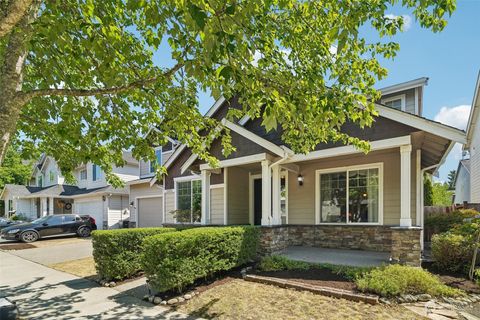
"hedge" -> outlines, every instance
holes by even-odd
[[[168,233],[176,231],[174,228],[131,228],[133,229],[101,230],[92,232],[93,248],[93,255],[95,262],[97,273],[101,278],[109,280],[113,279],[118,280],[124,279],[132,276],[141,271],[140,256],[142,245],[144,238],[154,235]]]
[[[479,214],[477,211],[470,209],[462,209],[447,213],[442,213],[432,214],[425,218],[425,228],[432,230],[434,234],[442,233],[448,231],[453,228],[463,223],[465,219],[474,217]]]
[[[149,237],[144,240],[142,259],[142,265],[151,286],[161,292],[174,289],[180,291],[198,279],[208,277],[219,271],[225,271],[244,264],[254,259],[256,255],[259,238],[259,228],[251,226],[240,226],[238,227],[208,227],[189,229],[179,232],[163,234]]]

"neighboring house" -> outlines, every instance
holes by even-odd
[[[139,163],[139,179],[133,180],[128,183],[129,193],[130,197],[131,213],[130,220],[133,225],[141,227],[160,226],[164,223],[163,215],[158,212],[163,212],[164,200],[163,202],[164,191],[163,186],[155,183],[151,183],[152,179],[155,175],[155,163],[150,161],[141,161]],[[178,146],[178,142],[170,138],[169,141],[165,146],[155,148],[156,160],[157,163],[165,164],[174,152]]]
[[[454,199],[453,204],[461,204],[465,202],[469,203],[471,194],[470,175],[470,159],[463,159],[465,160],[460,160],[456,173],[454,181],[455,191]]]
[[[468,151],[470,156],[470,203],[480,203],[480,117],[480,72],[476,84],[467,127],[467,141],[463,149]]]
[[[74,175],[77,180],[77,185],[68,185],[64,183],[64,179],[53,157],[43,155],[35,166],[29,186],[7,184],[0,195],[0,199],[5,200],[5,213],[7,217],[13,213],[32,219],[51,214],[66,214],[71,213],[91,215],[95,219],[99,229],[120,227],[124,221],[129,219],[128,188],[122,188],[116,189],[109,185],[100,167],[91,163],[81,166],[74,170]],[[127,163],[122,167],[114,167],[112,172],[126,182],[138,179],[138,161],[133,159],[130,152],[125,152],[123,158]]]
[[[226,225],[245,224],[260,225],[271,232],[264,242],[272,252],[289,244],[383,251],[390,251],[395,259],[413,260],[412,264],[419,264],[421,242],[420,234],[423,223],[423,172],[433,172],[444,160],[455,142],[465,143],[465,132],[421,117],[423,87],[428,79],[423,78],[383,89],[381,102],[390,106],[377,104],[378,117],[371,128],[362,129],[347,122],[341,130],[351,135],[370,141],[372,149],[367,155],[351,146],[331,143],[320,144],[309,154],[296,154],[282,140],[280,131],[265,132],[261,119],[244,118],[234,123],[225,119],[228,108],[241,108],[237,100],[227,101],[221,97],[205,115],[219,120],[231,130],[232,143],[237,149],[228,157],[223,157],[220,140],[212,144],[210,152],[220,160],[218,168],[211,168],[183,145],[178,147],[165,164],[168,173],[161,182],[163,189],[162,206],[157,206],[157,219],[166,223],[187,223],[209,225]],[[158,182],[154,176],[150,183],[153,189]],[[132,215],[131,220],[134,225],[136,216]]]

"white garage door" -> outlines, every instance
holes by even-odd
[[[89,215],[95,219],[97,227],[98,230],[103,229],[103,201],[100,199],[101,200],[81,201],[82,202],[76,201],[74,202],[75,208],[76,213],[80,215]]]
[[[150,227],[161,226],[163,221],[163,210],[162,197],[153,197],[151,198],[145,198],[137,199],[137,210],[138,214],[137,218],[138,226],[141,227]]]

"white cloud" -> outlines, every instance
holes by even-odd
[[[470,105],[459,105],[452,107],[442,107],[439,112],[435,115],[434,120],[438,122],[464,130],[466,129],[467,124],[470,112]]]
[[[470,105],[457,105],[459,106],[447,107],[442,107],[439,112],[435,115],[434,120],[450,126],[452,126],[464,130],[466,128],[470,112]],[[452,162],[453,158],[453,163],[458,164],[458,161],[462,159],[462,144],[456,143],[449,154],[447,162]]]
[[[403,16],[403,27],[402,31],[407,31],[411,28],[412,24],[412,18],[408,15],[401,15],[402,18]],[[400,17],[400,16],[392,14],[388,14],[384,16],[389,19],[394,20]]]

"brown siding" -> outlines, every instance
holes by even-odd
[[[178,157],[174,162],[168,171],[168,173],[166,177],[165,178],[165,189],[173,189],[174,187],[174,180],[172,180],[176,177],[185,176],[192,174],[190,172],[186,172],[183,174],[181,174],[181,168],[183,164],[190,156],[192,154],[190,150],[185,149]]]

